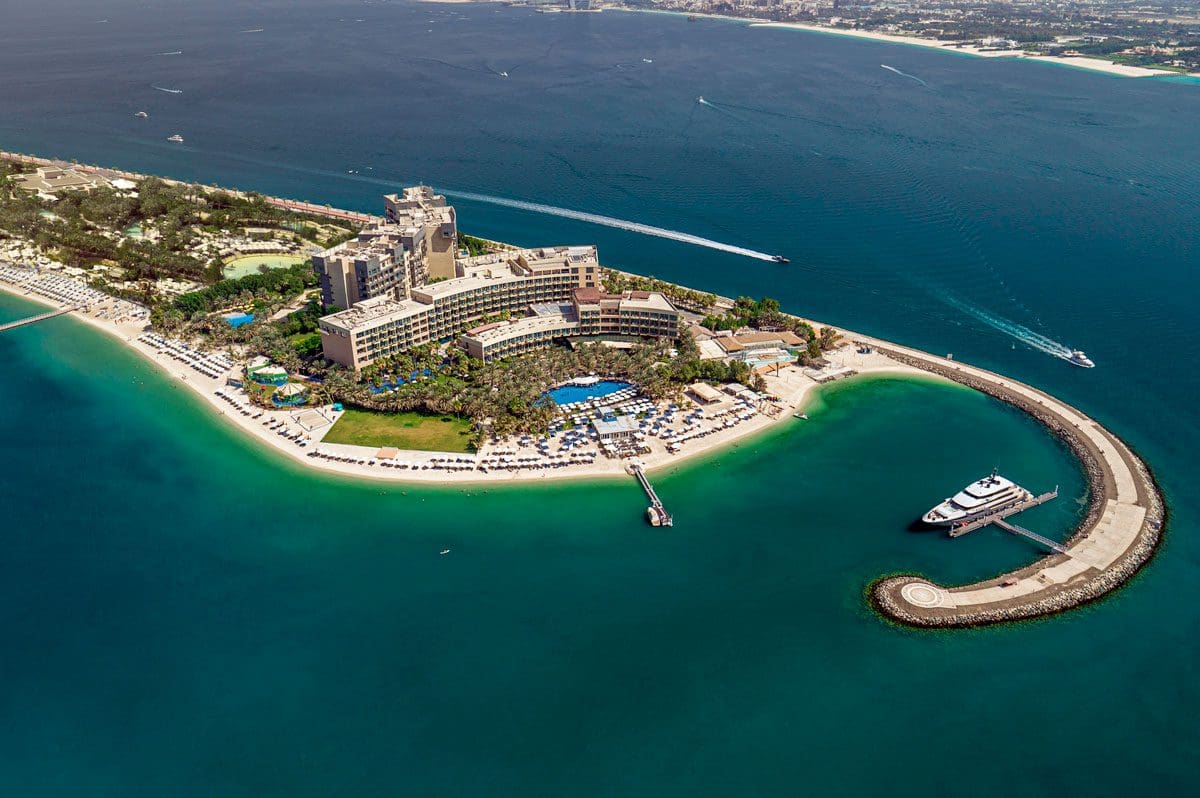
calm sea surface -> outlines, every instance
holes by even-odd
[[[678,526],[664,534],[641,523],[644,500],[633,481],[459,490],[363,484],[313,475],[252,446],[119,344],[66,317],[0,335],[0,544],[0,794],[25,796],[656,795],[1179,793],[1196,789],[1199,612],[1196,394],[1200,91],[1182,82],[1118,79],[1071,69],[660,15],[550,14],[489,6],[338,2],[48,2],[6,6],[0,26],[0,146],[378,211],[380,193],[422,180],[452,194],[464,231],[524,243],[599,243],[604,262],[729,294],[775,295],[790,310],[991,367],[1054,392],[1104,421],[1142,452],[1164,483],[1173,515],[1165,550],[1132,585],[1104,603],[1051,621],[948,635],[890,628],[866,610],[862,587],[883,572],[916,570],[946,581],[969,581],[1034,559],[1028,542],[989,530],[955,541],[906,529],[916,514],[995,464],[1036,491],[1061,484],[1063,498],[1028,514],[1028,526],[1061,537],[1080,514],[1084,482],[1069,453],[1028,419],[979,394],[927,382],[857,381],[823,390],[811,419],[655,478]],[[627,220],[792,258],[787,267],[568,217],[560,208]],[[1076,370],[1046,352],[1062,345],[1086,349],[1099,367]],[[0,322],[34,312],[36,305],[0,295]]]

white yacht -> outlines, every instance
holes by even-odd
[[[1067,358],[1068,362],[1084,368],[1091,368],[1095,367],[1095,363],[1091,359],[1087,357],[1083,351],[1079,350],[1074,350],[1069,358]]]
[[[179,134],[175,134],[168,137],[167,140],[173,142],[177,143],[181,143],[184,141],[183,137]]]
[[[1022,487],[999,475],[994,469],[991,475],[972,483],[955,495],[928,511],[922,518],[923,523],[938,526],[954,526],[1009,507],[1032,498],[1032,494]]]

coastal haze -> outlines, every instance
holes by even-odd
[[[878,575],[906,569],[956,584],[1033,560],[1029,542],[991,530],[954,541],[906,532],[908,520],[995,464],[1040,491],[1061,482],[1063,499],[1029,513],[1031,527],[1058,538],[1077,521],[1084,483],[1068,452],[1026,417],[965,390],[890,381],[827,388],[808,428],[783,431],[655,479],[678,521],[665,535],[636,525],[642,497],[626,483],[472,491],[381,488],[307,474],[243,443],[132,356],[67,319],[6,333],[3,440],[11,472],[0,493],[11,511],[2,584],[12,642],[2,671],[10,697],[0,787],[13,794],[303,794],[793,794],[798,789],[916,794],[967,784],[975,795],[1011,794],[1014,782],[1100,794],[1187,790],[1195,731],[1197,504],[1187,488],[1200,439],[1193,421],[1197,228],[1200,91],[1183,80],[1112,77],[1048,64],[986,59],[726,21],[638,13],[550,14],[493,5],[302,3],[25,3],[7,11],[0,35],[0,147],[378,212],[381,193],[424,180],[454,201],[464,232],[524,244],[597,242],[603,263],[725,294],[779,297],[784,309],[985,366],[1050,391],[1097,417],[1141,452],[1163,483],[1173,516],[1164,552],[1134,584],[1093,608],[1034,625],[948,635],[896,631],[869,614],[861,588]],[[34,306],[0,295],[0,323],[35,312]],[[1074,370],[1058,355],[1084,348],[1099,367]],[[784,253],[787,266],[744,255]]]

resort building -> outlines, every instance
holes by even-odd
[[[716,350],[723,359],[745,362],[755,373],[766,373],[797,362],[798,358],[796,351],[805,349],[808,344],[805,340],[789,331],[759,332],[719,336],[700,344],[702,354],[706,349]]]
[[[405,188],[403,193],[384,196],[386,222],[362,230],[355,240],[338,245],[313,256],[314,267],[319,279],[324,307],[348,308],[365,300],[385,296],[398,300],[408,299],[412,289],[426,285],[431,281],[456,277],[455,251],[457,232],[454,208],[427,186]]]
[[[633,291],[620,294],[605,294],[593,286],[573,290],[570,303],[556,304],[536,304],[530,307],[530,315],[509,321],[490,324],[468,331],[462,340],[470,356],[487,361],[514,356],[548,346],[555,340],[580,337],[631,339],[649,338],[672,339],[678,336],[680,315],[663,294],[649,292]]]
[[[321,289],[323,306],[347,308],[365,300],[377,297],[406,298],[411,284],[410,250],[406,249],[400,232],[382,226],[361,231],[357,238],[311,256]]]
[[[102,177],[71,168],[51,167],[38,167],[31,173],[17,175],[13,177],[13,184],[17,188],[36,193],[44,197],[53,198],[57,192],[70,191],[89,191],[99,186],[106,186],[110,183]]]
[[[406,246],[415,256],[420,270],[413,284],[420,285],[431,279],[448,279],[456,276],[455,251],[457,240],[456,212],[443,195],[437,195],[429,185],[405,188],[402,193],[385,195],[385,218],[403,231],[407,238]]]
[[[348,309],[322,318],[319,325],[325,357],[357,370],[379,358],[401,352],[426,343],[450,339],[486,317],[510,313],[526,314],[531,305],[572,302],[575,288],[595,288],[600,270],[594,246],[516,250],[459,260],[456,265],[457,278],[408,289],[406,300],[384,295],[361,301]]]
[[[760,332],[746,333],[739,335],[731,335],[714,338],[715,342],[727,356],[736,359],[745,359],[751,357],[756,353],[768,350],[773,350],[803,347],[807,345],[806,341],[790,331],[781,331],[777,332]]]

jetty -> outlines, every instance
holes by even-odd
[[[46,320],[72,312],[79,309],[79,306],[71,306],[67,307],[0,325],[0,333]]]
[[[1002,519],[996,519],[995,525],[1012,533],[1024,536],[1046,547],[1051,550],[1068,556],[1072,556],[1070,551],[1065,547],[1058,543],[1016,524],[1010,523]]]
[[[1074,407],[1028,385],[973,366],[871,338],[863,338],[863,343],[894,361],[971,387],[1024,411],[1062,440],[1079,459],[1088,480],[1088,510],[1066,542],[1059,544],[996,515],[983,520],[1044,545],[1050,552],[1032,564],[969,585],[943,586],[917,575],[884,577],[869,588],[874,606],[893,621],[920,627],[964,627],[1006,622],[1058,613],[1100,598],[1128,581],[1155,554],[1168,515],[1163,496],[1148,467],[1135,452],[1109,430]]]
[[[669,527],[673,526],[673,518],[668,512],[645,474],[643,467],[639,462],[631,466],[631,470],[645,492],[651,503],[646,512],[647,519],[652,526],[658,527],[662,526]]]
[[[1003,519],[1051,500],[1058,496],[1057,486],[1053,491],[1029,498],[972,521],[949,528],[948,533],[949,537],[959,537],[968,533],[992,524],[1001,525]],[[1006,524],[1001,528],[1007,528]]]

